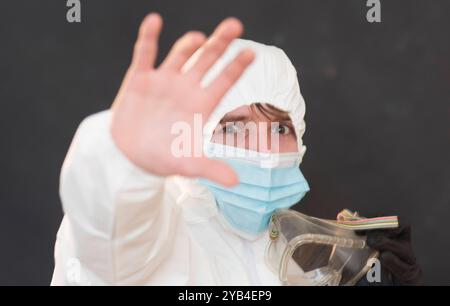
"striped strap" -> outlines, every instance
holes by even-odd
[[[337,221],[330,220],[333,224],[341,228],[356,230],[380,229],[391,228],[397,228],[399,225],[397,216],[390,216],[371,218],[366,218],[362,217],[356,212],[352,212],[347,209],[343,209],[337,216]]]

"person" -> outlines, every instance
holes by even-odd
[[[300,200],[310,188],[298,168],[306,149],[303,144],[305,104],[301,94],[295,68],[281,49],[238,38],[244,29],[235,17],[223,20],[208,39],[200,32],[189,32],[178,40],[160,66],[155,68],[159,36],[162,26],[162,18],[153,12],[142,23],[134,50],[132,61],[111,109],[88,117],[79,125],[61,170],[60,193],[65,215],[58,232],[55,247],[55,268],[51,285],[280,285],[279,277],[268,269],[264,261],[264,249],[268,241],[267,228],[268,219],[275,208],[289,208]],[[207,119],[201,137],[201,145],[208,154],[188,155],[199,140],[194,134],[192,143],[174,147],[178,136],[173,127],[180,123],[194,127],[196,113]],[[233,147],[238,151],[257,152],[255,156],[235,162],[215,154],[217,150]],[[256,141],[250,141],[247,125],[241,126],[236,122],[257,123]],[[264,159],[269,165],[242,163]],[[278,184],[281,194],[275,199],[274,184]],[[180,156],[173,152],[178,148],[184,153]],[[277,167],[282,162],[287,162],[289,167]],[[225,139],[236,141],[231,147]]]

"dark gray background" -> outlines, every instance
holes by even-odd
[[[166,25],[161,40],[162,54],[166,53],[171,43],[187,30],[196,29],[210,33],[218,21],[229,15],[240,17],[246,25],[245,37],[282,47],[291,58],[298,70],[303,94],[307,104],[307,131],[304,139],[308,149],[302,168],[312,188],[311,194],[297,207],[307,213],[323,217],[333,217],[344,206],[370,216],[377,213],[398,214],[402,221],[412,223],[415,250],[428,284],[450,284],[450,232],[448,228],[450,217],[450,85],[449,0],[410,0],[382,1],[382,24],[369,24],[365,19],[366,11],[365,0],[246,1],[138,1],[82,0],[82,24],[68,24],[65,19],[66,13],[65,0],[8,0],[0,3],[0,134],[0,285],[45,285],[50,282],[53,266],[53,244],[62,214],[58,192],[59,171],[69,144],[79,122],[87,115],[107,108],[113,100],[128,64],[138,25],[148,11],[158,11],[164,16]]]

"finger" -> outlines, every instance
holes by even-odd
[[[370,233],[372,235],[382,235],[387,237],[393,239],[401,241],[411,241],[411,227],[408,225],[402,225],[396,228],[386,229],[384,229],[366,230],[366,233]]]
[[[420,284],[421,280],[421,270],[419,266],[415,264],[409,264],[401,260],[402,259],[390,252],[386,252],[381,254],[380,259],[381,266],[387,270],[398,280],[403,284],[407,285],[408,284]]]
[[[131,67],[137,70],[148,70],[152,68],[155,64],[156,59],[158,50],[158,41],[159,37],[162,27],[163,21],[159,14],[153,13],[147,16],[143,21],[140,27],[137,41],[135,45],[134,50],[132,62]]]
[[[401,239],[405,241],[411,241],[411,226],[409,225],[403,225],[399,227],[399,231],[397,236]]]
[[[242,34],[243,30],[242,22],[235,18],[228,18],[219,24],[219,25],[201,49],[201,53],[192,67],[186,73],[199,82],[206,73],[225,51],[231,42]]]
[[[400,225],[400,226],[396,228],[386,229],[377,229],[359,230],[355,230],[355,234],[359,236],[369,235],[369,233],[372,235],[383,235],[389,238],[395,238],[395,240],[410,241],[411,241],[411,226],[409,225]]]
[[[192,31],[187,33],[176,42],[169,53],[169,54],[161,65],[161,69],[165,69],[177,71],[181,70],[182,67],[193,54],[197,50],[203,45],[206,40],[205,34],[196,31]]]
[[[367,230],[354,230],[354,233],[358,236],[366,236],[367,234]]]
[[[227,187],[232,187],[238,183],[238,178],[234,170],[230,166],[223,162],[206,158],[201,158],[198,164],[200,171],[198,172],[198,176],[202,177]]]
[[[207,92],[211,98],[211,99],[206,102],[210,104],[205,106],[205,108],[211,111],[218,104],[222,98],[238,80],[241,76],[247,67],[251,64],[255,57],[255,55],[253,51],[249,49],[245,49],[240,52],[232,62],[228,64],[220,74],[206,89]]]
[[[388,237],[382,232],[369,232],[367,236],[367,242],[368,246],[381,252],[391,252],[402,259],[408,263],[415,263],[415,258],[412,251],[410,243],[404,241],[400,241],[392,239]]]

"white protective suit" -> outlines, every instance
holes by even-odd
[[[252,241],[240,237],[220,218],[212,193],[204,186],[197,184],[195,180],[178,176],[166,177],[155,176],[140,169],[130,162],[115,145],[109,131],[111,115],[109,110],[87,117],[78,128],[61,170],[60,193],[65,215],[57,235],[55,250],[55,266],[52,285],[279,285],[278,276],[269,270],[265,263],[264,252],[269,238],[266,233]],[[203,79],[205,85],[244,47],[251,47],[257,55],[255,60],[241,78],[222,100],[209,119],[204,136],[209,142],[214,128],[224,114],[241,106],[257,102],[268,103],[289,112],[296,132],[299,150],[303,153],[305,149],[302,142],[305,127],[304,120],[305,105],[300,92],[296,71],[288,58],[281,49],[238,38]],[[196,60],[195,54],[187,65]]]

